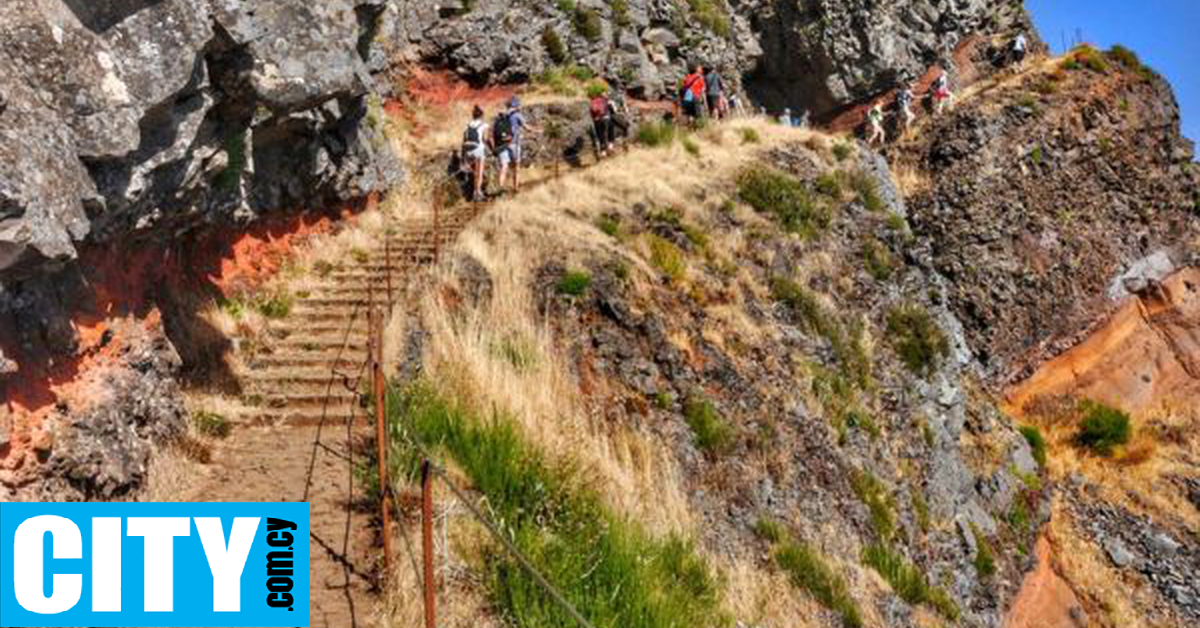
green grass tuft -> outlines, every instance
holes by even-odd
[[[986,535],[982,534],[973,522],[971,525],[972,534],[976,543],[976,555],[973,562],[978,576],[980,580],[988,579],[995,575],[997,567],[995,563],[994,552]]]
[[[772,169],[751,169],[743,172],[738,178],[737,187],[739,197],[758,212],[773,215],[786,231],[808,237],[816,236],[828,227],[832,219],[829,209],[824,205],[815,201],[802,182],[791,175]]]
[[[619,215],[611,214],[605,214],[596,218],[594,224],[603,233],[614,238],[619,238],[621,235],[621,227]]]
[[[195,413],[191,417],[192,425],[198,433],[208,437],[222,439],[228,437],[232,431],[232,427],[229,421],[223,416],[219,414],[207,411],[200,411]]]
[[[693,395],[686,399],[684,403],[684,413],[685,419],[695,436],[697,445],[701,450],[714,455],[726,454],[732,446],[734,441],[734,429],[709,400],[701,396]]]
[[[896,550],[887,544],[877,543],[865,547],[863,555],[863,563],[872,568],[884,578],[901,599],[912,605],[925,604],[933,608],[949,621],[957,621],[960,615],[960,609],[943,589],[930,584],[924,573],[915,565],[909,562]]]
[[[781,570],[786,573],[794,586],[806,590],[822,605],[832,610],[840,616],[843,628],[859,628],[864,624],[857,603],[851,595],[845,579],[838,573],[813,549],[803,543],[792,541],[784,541],[778,545],[773,554],[774,560]]]
[[[1111,456],[1115,448],[1128,443],[1132,436],[1133,430],[1129,415],[1122,411],[1098,402],[1084,401],[1079,405],[1082,416],[1076,436],[1076,442],[1096,454],[1105,457]]]
[[[743,144],[756,144],[760,142],[761,138],[759,133],[755,128],[741,128],[741,138]]]
[[[389,458],[397,465],[397,477],[416,477],[420,456],[408,443],[411,438],[436,455],[453,460],[455,467],[486,500],[489,510],[523,554],[594,625],[639,628],[719,627],[731,623],[721,608],[721,582],[690,542],[673,535],[655,538],[637,522],[615,515],[594,490],[589,488],[569,460],[552,460],[525,439],[514,420],[501,414],[486,419],[438,394],[428,383],[418,383],[401,392],[393,389],[388,398],[391,438],[397,453]],[[501,547],[493,544],[485,554],[483,579],[496,610],[514,625],[526,628],[547,628],[573,625],[573,621]]]
[[[587,271],[579,270],[572,270],[566,272],[559,281],[556,288],[560,294],[569,296],[578,297],[586,293],[590,286],[592,281],[591,275]]]
[[[277,292],[266,297],[260,300],[256,303],[256,309],[265,317],[269,319],[281,319],[286,318],[290,315],[293,305],[293,300],[292,296],[284,292]]]
[[[664,121],[658,121],[640,124],[637,130],[636,137],[638,143],[648,147],[656,147],[669,146],[675,141],[676,135],[676,128],[674,125]]]
[[[873,237],[869,237],[864,241],[862,254],[866,269],[871,276],[878,281],[885,282],[891,278],[895,270],[896,263],[893,256],[886,246]]]
[[[541,41],[543,46],[553,63],[558,64],[563,64],[567,62],[569,58],[568,50],[557,32],[552,27],[548,26],[542,31]]]
[[[844,142],[837,142],[832,148],[833,154],[837,161],[841,162],[846,160],[853,154],[854,148],[851,144]]]
[[[771,544],[782,542],[787,538],[787,533],[783,525],[779,522],[766,516],[762,516],[757,519],[754,526],[754,533],[761,539]]]
[[[1047,452],[1046,441],[1037,426],[1026,425],[1018,427],[1020,432],[1030,446],[1033,457],[1040,467],[1045,467],[1047,459]]]
[[[887,321],[887,330],[894,348],[898,355],[910,371],[927,378],[939,369],[942,361],[949,356],[950,351],[949,340],[933,318],[924,308],[916,305],[905,305],[893,308],[889,313]]]
[[[857,197],[858,202],[870,212],[879,212],[885,209],[885,204],[879,193],[877,182],[870,174],[862,170],[858,170],[850,175],[850,185]]]
[[[651,257],[650,261],[652,265],[664,274],[670,282],[677,283],[682,281],[686,274],[687,268],[687,260],[682,250],[673,243],[655,234],[651,233],[646,235],[649,245]]]

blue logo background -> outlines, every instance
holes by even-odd
[[[6,503],[0,504],[0,627],[69,627],[82,626],[139,628],[144,627],[287,627],[310,625],[310,514],[309,503]],[[227,545],[235,517],[260,517],[253,543],[241,575],[240,612],[213,612],[213,578],[194,521],[189,521],[190,536],[174,538],[174,573],[173,612],[144,612],[144,538],[127,536],[127,517],[220,517]],[[53,573],[83,574],[82,596],[71,610],[51,616],[29,612],[16,601],[14,580],[30,576],[14,572],[13,545],[17,527],[27,519],[42,515],[57,515],[71,520],[78,526],[83,542],[82,559],[52,559],[50,534],[43,536],[43,591],[50,596]],[[121,554],[121,612],[92,613],[92,517],[121,517]],[[267,545],[268,517],[285,519],[298,525],[293,534],[293,610],[267,606],[266,553],[281,550]]]

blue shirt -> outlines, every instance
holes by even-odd
[[[520,144],[521,136],[521,132],[526,123],[522,113],[518,110],[511,110],[509,114],[513,135],[513,144],[518,145]]]

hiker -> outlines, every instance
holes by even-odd
[[[793,120],[790,108],[784,108],[782,115],[778,119],[779,123],[787,127],[793,126]]]
[[[886,138],[883,125],[884,119],[884,114],[881,101],[876,101],[867,113],[867,119],[869,126],[870,133],[868,141],[868,145],[874,145],[878,143],[882,143]]]
[[[726,102],[728,111],[730,117],[744,117],[746,113],[742,98],[738,93],[734,92],[729,95]]]
[[[606,157],[613,141],[613,110],[611,102],[603,90],[595,90],[589,105],[589,110],[592,121],[598,159]]]
[[[897,93],[896,98],[896,105],[899,115],[900,125],[901,131],[907,130],[912,124],[915,118],[915,114],[912,108],[915,96],[911,85],[903,85]]]
[[[526,124],[525,118],[521,112],[519,98],[514,96],[509,103],[508,109],[499,113],[496,117],[492,127],[492,142],[500,165],[498,185],[502,188],[505,184],[505,179],[511,168],[511,182],[513,191],[519,190],[519,173],[522,159],[521,142],[521,133]]]
[[[698,65],[693,73],[686,76],[680,90],[680,100],[684,114],[694,126],[703,116],[703,109],[706,90],[703,67]]]
[[[1015,64],[1015,69],[1020,70],[1023,64],[1027,54],[1028,42],[1024,32],[1019,32],[1016,37],[1011,43],[1010,48],[1011,61]]]
[[[611,119],[614,139],[618,133],[621,138],[628,138],[630,129],[630,118],[624,90],[620,82],[615,81],[610,85],[609,96],[609,102]]]
[[[723,79],[714,67],[709,67],[705,69],[704,80],[707,106],[710,117],[719,120],[726,118],[726,113],[724,99],[724,90]]]
[[[471,200],[477,202],[483,200],[483,186],[487,155],[492,147],[492,139],[488,133],[488,125],[484,118],[484,110],[477,105],[473,108],[472,117],[464,133],[462,148],[462,161],[469,169],[472,175],[472,195]]]
[[[946,106],[952,105],[954,96],[949,86],[949,81],[947,73],[943,70],[935,81],[932,87],[932,93],[935,105],[935,112],[938,116],[942,113]]]

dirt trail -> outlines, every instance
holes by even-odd
[[[369,391],[368,314],[371,304],[384,306],[389,269],[394,288],[417,267],[433,262],[435,233],[431,220],[414,220],[392,225],[365,257],[347,261],[313,286],[305,298],[297,300],[288,317],[271,323],[266,342],[243,360],[250,370],[242,383],[248,408],[230,435],[214,452],[211,471],[190,497],[207,501],[307,501],[311,503],[312,627],[349,628],[374,625],[375,582],[380,560],[377,525],[356,478],[357,452],[375,429],[359,399]],[[439,225],[440,242],[449,244],[478,212],[471,209],[446,216]]]

